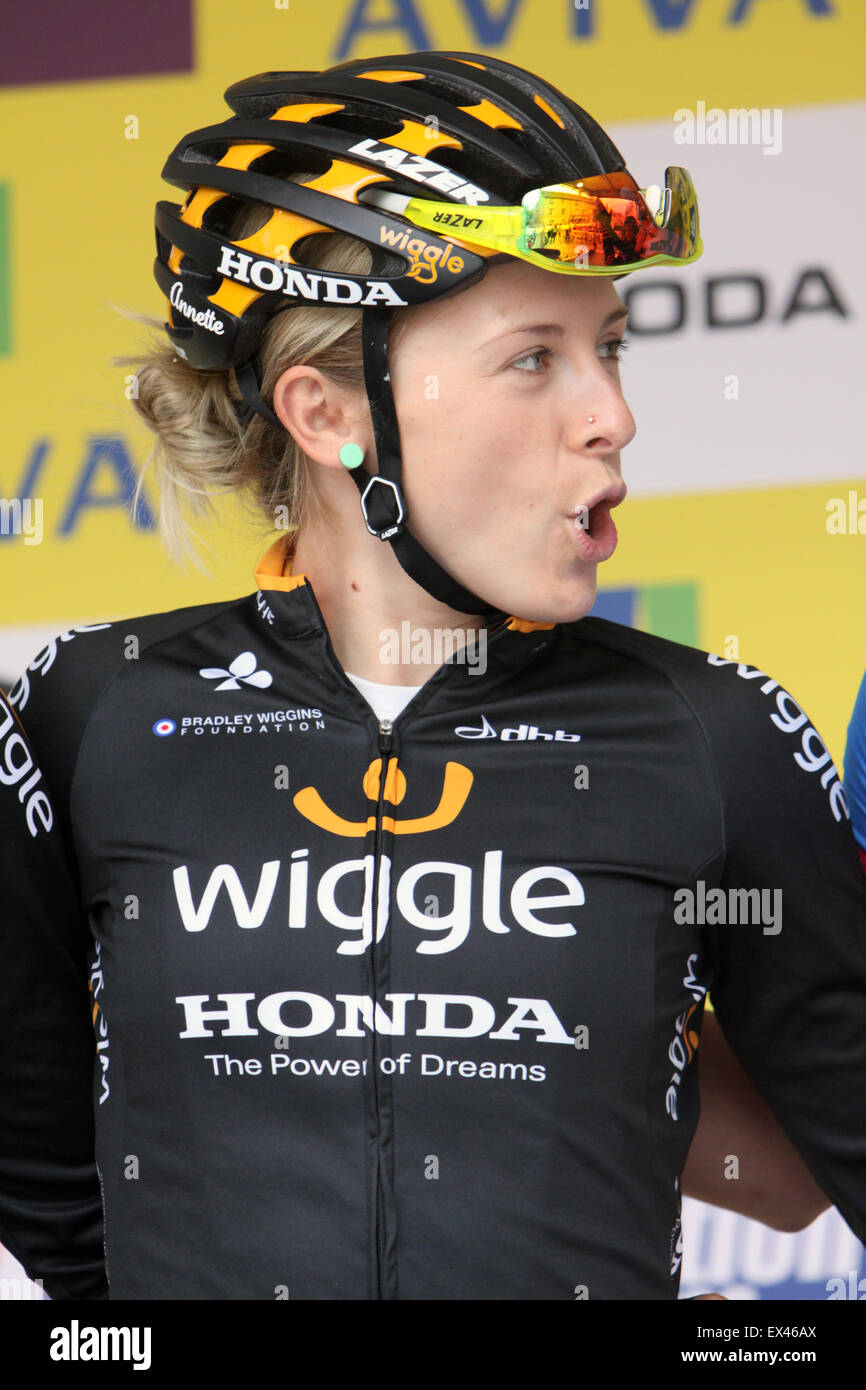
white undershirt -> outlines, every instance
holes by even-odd
[[[386,719],[394,721],[417,692],[421,689],[421,685],[406,686],[376,683],[346,672],[347,678],[353,682],[361,694],[373,710],[379,720]]]

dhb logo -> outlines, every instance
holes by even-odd
[[[537,740],[554,741],[581,741],[581,735],[567,733],[560,728],[553,733],[539,731],[538,726],[521,723],[517,726],[504,728],[499,734],[484,714],[483,716],[481,726],[457,726],[454,731],[460,737],[474,739],[498,738],[504,741],[533,741]]]

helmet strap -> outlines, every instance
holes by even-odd
[[[502,617],[504,613],[459,584],[436,562],[407,529],[408,509],[402,493],[402,463],[398,424],[391,386],[388,356],[388,339],[391,321],[391,311],[381,306],[366,306],[362,311],[362,335],[364,376],[371,414],[379,475],[371,475],[362,465],[350,471],[361,495],[362,511],[368,530],[389,542],[402,568],[421,587],[439,601],[459,612],[484,615],[489,622]]]
[[[379,475],[372,475],[361,465],[350,472],[361,494],[361,507],[367,529],[390,544],[402,568],[414,581],[434,598],[459,612],[483,615],[489,623],[506,615],[462,586],[437,563],[406,528],[408,510],[402,491],[402,463],[398,425],[390,380],[388,349],[391,312],[380,306],[366,306],[362,311],[362,336],[364,377],[371,413]],[[255,412],[283,430],[283,424],[261,396],[261,367],[258,357],[254,357],[234,370],[244,402],[233,402],[237,415],[245,424]]]
[[[253,413],[258,413],[282,430],[284,426],[271,408],[265,403],[260,393],[262,375],[260,362],[257,356],[241,366],[235,368],[235,376],[240,390],[244,398],[244,403],[233,402],[237,414],[242,423],[247,423]]]

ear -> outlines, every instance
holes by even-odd
[[[276,381],[273,397],[273,409],[281,422],[309,458],[323,465],[344,471],[339,459],[340,448],[348,442],[358,443],[367,453],[373,445],[369,408],[364,409],[356,394],[346,389],[315,367],[299,364],[287,369]]]

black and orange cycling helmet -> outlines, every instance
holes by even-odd
[[[368,531],[391,543],[403,568],[432,595],[462,613],[497,613],[447,574],[410,534],[402,489],[399,435],[389,377],[387,343],[392,309],[427,302],[478,281],[494,258],[516,256],[560,273],[621,275],[653,263],[688,263],[701,253],[694,189],[684,169],[668,169],[664,188],[639,189],[616,146],[589,114],[550,84],[517,66],[477,53],[426,51],[345,62],[320,72],[267,72],[234,84],[224,94],[235,115],[184,137],[166,162],[162,177],[189,192],[183,206],[158,202],[156,279],[170,301],[167,331],[177,351],[195,368],[233,368],[246,405],[238,408],[245,419],[252,410],[280,423],[260,394],[259,346],[269,317],[297,305],[361,306],[365,383],[370,403],[379,473],[353,469]],[[370,275],[337,274],[304,264],[301,243],[310,233],[344,232],[369,244],[373,257]],[[272,211],[250,236],[233,240],[230,231],[245,203]],[[305,184],[286,182],[287,175],[308,175]]]

